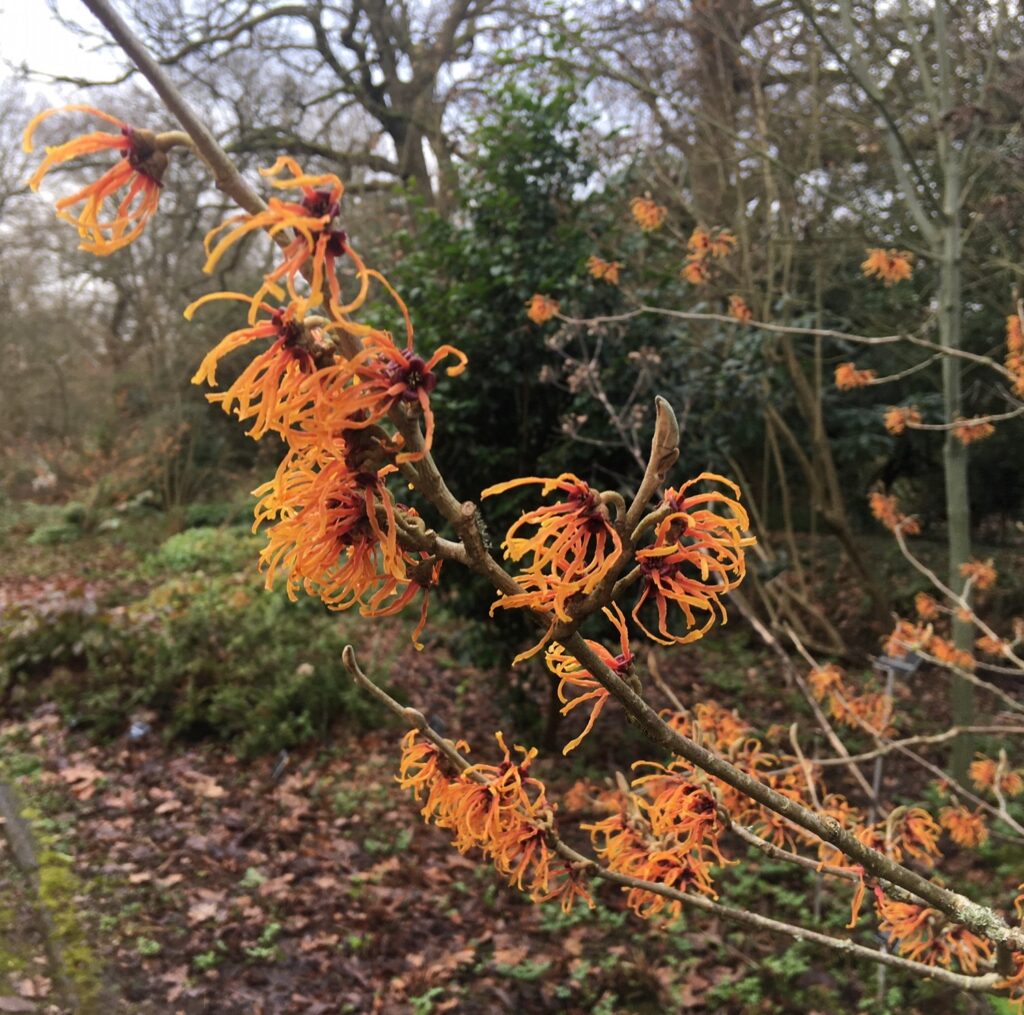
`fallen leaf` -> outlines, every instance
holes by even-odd
[[[271,878],[260,884],[257,890],[260,897],[271,897],[283,894],[289,890],[290,884],[294,879],[294,874],[287,873],[275,878]]]
[[[193,925],[212,919],[217,913],[219,908],[216,902],[202,902],[191,905],[188,911],[188,922]]]
[[[209,799],[218,799],[226,796],[226,790],[221,786],[211,777],[202,777],[193,788],[200,795]]]
[[[496,964],[508,966],[517,966],[523,963],[529,953],[529,946],[520,946],[518,947],[496,949],[493,957]]]
[[[92,764],[86,762],[79,764],[69,765],[59,772],[60,777],[69,784],[73,794],[80,799],[89,800],[96,791],[95,783],[100,779],[104,778],[104,773]]]
[[[189,967],[186,965],[181,965],[170,970],[159,978],[165,983],[170,984],[170,988],[165,996],[168,1003],[172,1003],[178,999],[184,991],[188,984],[188,977]]]
[[[136,802],[136,796],[135,792],[129,789],[123,789],[115,793],[109,793],[103,796],[100,801],[104,806],[113,809],[124,810],[134,807]]]

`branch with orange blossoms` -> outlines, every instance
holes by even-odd
[[[724,759],[668,726],[654,710],[595,654],[579,635],[573,635],[566,646],[587,669],[626,707],[644,733],[657,745],[689,762],[828,844],[863,866],[867,873],[890,882],[928,903],[954,921],[962,923],[996,943],[1007,942],[1019,951],[1024,939],[1023,931],[1008,926],[997,913],[939,885],[904,867],[862,842],[833,818],[824,818],[732,765]]]
[[[858,340],[869,346],[904,340],[934,352],[929,359],[889,378],[880,378],[871,370],[857,370],[853,363],[842,364],[836,371],[836,384],[841,388],[852,388],[899,379],[916,372],[945,355],[953,355],[988,367],[1014,381],[1016,394],[1024,390],[1024,337],[1019,314],[1007,320],[1007,359],[1005,367],[989,357],[960,350],[950,350],[917,336],[850,336],[821,329],[799,329],[782,326],[767,326],[768,331]],[[949,944],[958,934],[955,930],[942,939],[920,934],[921,922],[931,911],[912,906],[896,915],[891,910],[886,917],[894,939],[916,952],[933,954],[939,962],[963,949],[977,946],[982,952],[989,947],[968,932],[958,944]],[[887,427],[893,432],[915,427],[951,431],[964,444],[984,438],[992,432],[992,421],[1014,418],[1024,411],[1024,406],[1019,405],[1009,412],[968,419],[958,419],[942,425],[924,424],[915,409],[891,410],[892,423],[887,416]],[[551,309],[549,315],[567,323],[588,326],[625,321],[645,313],[654,313],[679,319],[733,321],[753,327],[752,314],[740,298],[730,299],[730,316],[668,310],[641,305],[623,314],[581,319],[562,314],[555,302],[545,297],[537,297],[547,299]],[[872,250],[863,267],[866,274],[876,274],[889,285],[911,276],[910,257],[901,251]],[[866,722],[854,707],[867,703],[866,697],[855,702],[836,692],[832,697],[838,719],[848,712],[847,722],[872,734],[879,745],[885,732],[885,721]],[[895,499],[879,494],[873,508],[877,516],[901,536],[919,531],[919,522],[900,514]],[[996,780],[995,790],[1000,807],[995,808],[976,797],[971,798],[1006,821],[1015,831],[1020,827],[1008,813]],[[974,816],[960,814],[951,820],[950,831],[966,840],[972,837],[969,820]],[[1014,659],[1013,644],[999,641],[991,630],[986,629],[985,641],[1008,658]],[[980,681],[1016,710],[1024,710],[1016,701],[994,686]],[[940,776],[941,771],[905,747],[900,751]],[[943,654],[951,658],[935,659],[957,672],[958,661],[950,656],[951,646]],[[816,804],[813,783],[809,783],[811,803]],[[881,915],[889,901],[882,897],[879,902]],[[1001,969],[1007,966],[1004,946],[1001,953]],[[930,822],[936,831],[939,827],[921,811],[923,821]],[[696,283],[708,280],[703,275],[688,280]],[[806,773],[809,767],[802,762],[798,767]],[[886,752],[880,751],[875,756],[880,759]],[[904,925],[903,918],[915,917]],[[800,752],[794,739],[794,750]],[[972,674],[969,679],[979,682]]]
[[[865,716],[857,706],[849,691],[844,695],[843,673],[834,665],[818,666],[801,645],[802,652],[812,667],[812,678],[822,698],[828,697],[834,712],[845,724],[868,734],[878,745],[874,751],[852,758],[848,755],[829,759],[815,759],[815,765],[835,765],[880,758],[894,751],[908,758],[936,778],[940,784],[953,789],[959,797],[969,800],[1013,830],[1015,842],[1024,840],[1024,828],[1010,813],[996,791],[999,806],[994,806],[965,787],[911,748],[919,744],[941,743],[969,731],[957,728],[936,735],[898,740],[891,739],[891,731],[884,728],[885,722],[870,721],[877,708],[869,708]],[[1024,727],[978,727],[982,730],[1024,734]],[[883,709],[883,719],[887,718],[893,707],[890,700]],[[998,779],[993,779],[994,789],[998,791]],[[796,766],[777,771],[784,772]],[[862,699],[878,696],[866,695]]]
[[[884,721],[871,723],[868,717],[878,712],[877,702],[871,701],[866,716],[844,688],[842,671],[832,665],[820,666],[791,629],[787,629],[790,640],[811,669],[811,677],[816,693],[810,696],[811,702],[829,697],[832,713],[846,724],[869,734],[876,742],[876,750],[852,757],[844,747],[837,758],[814,760],[819,765],[844,765],[882,757],[895,750],[926,770],[943,784],[950,786],[963,798],[970,800],[1012,829],[1017,837],[1024,837],[1024,828],[1009,812],[998,793],[998,779],[993,786],[999,805],[995,806],[973,793],[935,765],[910,748],[917,744],[941,743],[975,730],[956,727],[939,734],[895,741],[884,727],[892,708],[891,700],[884,707]],[[1024,712],[1024,707],[1000,688],[976,677],[973,673],[929,655],[918,642],[901,640],[895,632],[886,643],[888,654],[898,656],[913,651],[924,660],[958,675],[998,697],[1018,712]],[[999,727],[978,727],[978,731],[1004,733],[1024,733],[1024,727]],[[905,520],[894,525],[892,529],[901,540]],[[858,701],[865,702],[878,695],[861,695]]]
[[[842,879],[859,882],[862,876],[854,869],[826,864],[820,858],[814,859],[781,847],[763,837],[748,827],[735,821],[723,807],[721,813],[724,820],[735,835],[764,854],[769,858],[794,865],[818,874],[824,873]],[[656,658],[652,653],[648,655],[647,668],[652,681],[671,704],[675,714],[674,720],[678,726],[680,721],[689,722],[690,712],[660,674]],[[784,775],[796,765],[763,772],[763,776]],[[847,765],[859,759],[853,758],[827,759],[833,763]],[[702,742],[700,719],[693,727],[696,742]],[[732,602],[743,599],[737,591],[729,595]],[[818,767],[823,763],[816,757],[813,764]],[[786,654],[785,659],[793,669],[791,660]],[[838,741],[839,748],[845,751],[845,745]],[[817,703],[812,696],[811,700],[816,708]],[[890,886],[890,891],[901,891]],[[828,720],[822,715],[826,725]],[[913,896],[906,896],[912,900]]]
[[[962,419],[947,423],[931,424],[909,421],[905,423],[905,428],[923,431],[936,431],[941,432],[962,430],[966,426],[979,426],[1014,419],[1024,415],[1024,405],[1020,405],[1015,408],[1006,412],[984,415]],[[887,376],[871,383],[880,383],[896,378]]]
[[[909,563],[933,585],[951,603],[956,607],[959,616],[973,624],[995,645],[1001,646],[1001,653],[1013,663],[1018,672],[1024,675],[1024,659],[1015,653],[1010,642],[1000,638],[994,630],[983,620],[979,617],[971,605],[969,598],[971,588],[977,584],[977,578],[973,576],[970,569],[976,565],[968,563],[964,566],[966,578],[963,595],[958,594],[952,589],[931,569],[916,557],[908,547],[903,529],[896,527],[893,531],[902,554]],[[1014,703],[1015,710],[1024,710],[1019,703]]]
[[[717,902],[711,898],[617,870],[567,845],[554,826],[552,810],[535,824],[548,850],[568,863],[562,873],[567,883],[590,876],[619,886],[630,895],[636,908],[659,911],[664,904],[654,900],[663,899],[676,908],[693,908],[735,924],[804,941],[854,957],[924,977],[970,992],[991,992],[1003,978],[996,972],[969,976],[861,945],[847,938],[840,938]],[[459,779],[486,788],[496,781],[496,773],[509,764],[508,760],[498,769],[485,765],[473,765],[458,749],[467,745],[453,743],[433,729],[420,711],[403,706],[374,683],[361,669],[350,645],[343,653],[344,665],[357,684],[417,733],[450,765],[451,775],[444,775],[426,751],[410,749],[399,781],[426,802],[423,810],[442,819],[435,822],[445,829],[454,825],[439,798]],[[498,860],[499,871],[510,877],[510,882],[524,890],[523,876],[530,863],[550,867],[550,860],[530,835],[520,839],[521,848]],[[578,883],[573,891],[558,890],[543,892],[546,901],[557,898],[568,912],[577,899],[591,904],[586,886]],[[770,855],[784,858],[785,853],[744,829],[732,827],[741,839]],[[474,846],[487,849],[485,837],[462,832],[460,840],[464,852]],[[604,823],[608,829],[628,828],[628,821],[613,818]],[[820,871],[823,865],[801,858],[793,858],[808,869]],[[660,794],[655,801],[671,806],[671,792]],[[857,876],[839,867],[834,875],[855,880]],[[656,773],[633,783],[663,778]],[[501,799],[501,789],[490,791],[493,799]],[[690,796],[701,790],[689,787]]]

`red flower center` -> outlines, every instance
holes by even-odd
[[[387,374],[392,383],[402,384],[405,389],[400,396],[403,401],[416,401],[418,397],[418,391],[422,390],[429,394],[437,385],[437,375],[427,368],[425,359],[416,354],[412,354],[407,357],[405,367],[395,362],[389,363],[386,369]]]
[[[329,189],[312,189],[307,191],[301,203],[310,216],[316,218],[327,216],[329,220],[333,220],[340,212],[340,203],[334,199],[333,191]]]

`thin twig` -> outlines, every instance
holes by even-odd
[[[926,431],[954,431],[965,427],[1004,421],[1017,418],[1024,414],[1024,405],[1020,405],[1008,412],[965,418],[948,423],[936,424],[917,423],[910,421],[905,421],[905,428]]]
[[[894,740],[884,741],[882,745],[870,751],[846,757],[824,758],[814,758],[814,765],[826,767],[868,762],[904,747],[941,744],[962,735],[1024,735],[1024,726],[981,726],[951,727],[941,733],[915,736]],[[798,764],[786,766],[766,771],[765,775],[780,775],[797,768]]]
[[[910,333],[903,333],[880,336],[868,336],[831,329],[784,325],[771,322],[753,320],[742,322],[727,314],[684,311],[642,304],[632,310],[615,315],[607,315],[591,318],[576,318],[562,314],[556,316],[566,323],[584,327],[594,322],[611,322],[628,320],[645,314],[668,317],[680,320],[714,322],[741,326],[747,329],[794,336],[826,338],[868,346],[878,346],[905,342],[942,356],[962,359],[988,367],[1012,381],[1016,380],[1015,375],[1003,365],[987,356],[956,348],[949,348]]]

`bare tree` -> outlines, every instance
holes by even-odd
[[[177,67],[189,82],[189,91],[232,121],[224,133],[227,151],[314,156],[365,188],[401,180],[427,201],[446,206],[453,177],[455,143],[447,115],[450,105],[473,74],[472,61],[514,30],[526,11],[494,0],[461,0],[425,3],[360,0],[344,3],[273,4],[264,0],[236,0],[187,4],[177,0],[132,0],[124,5],[161,64]]]

